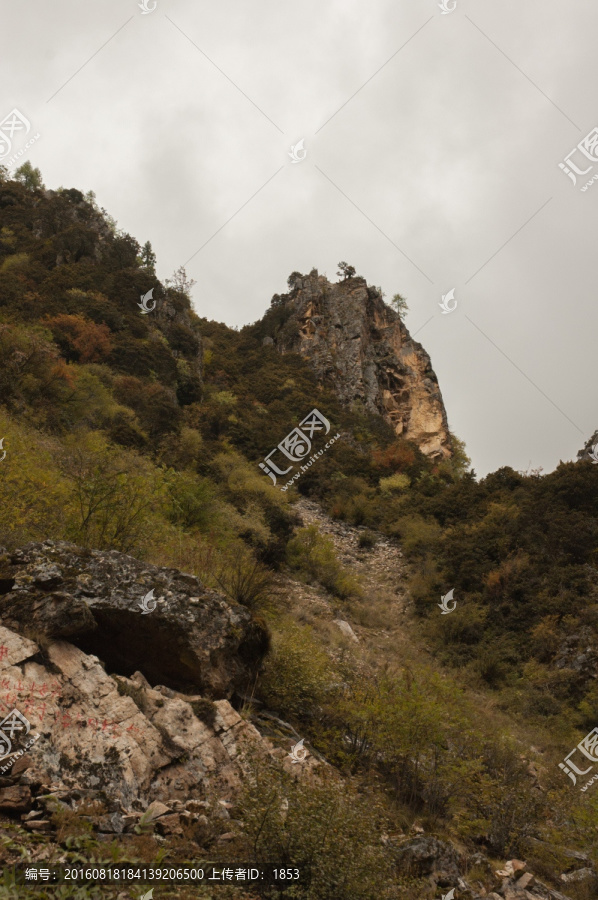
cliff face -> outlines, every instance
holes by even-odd
[[[425,455],[439,459],[451,456],[452,451],[446,414],[439,386],[428,355],[420,344],[413,340],[397,314],[385,304],[377,289],[368,286],[364,278],[356,277],[334,284],[313,270],[308,276],[298,276],[292,283],[292,291],[279,300],[291,309],[291,314],[276,337],[276,347],[281,352],[297,352],[309,362],[321,383],[332,388],[346,405],[360,400],[369,411],[381,414],[397,433],[416,444]]]

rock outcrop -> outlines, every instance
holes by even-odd
[[[235,689],[242,690],[267,646],[267,634],[246,609],[205,588],[198,579],[175,570],[148,565],[122,553],[90,551],[65,542],[48,541],[30,544],[9,554],[0,550],[0,815],[20,818],[28,832],[52,832],[57,825],[53,813],[95,803],[94,826],[100,835],[127,834],[152,824],[159,835],[182,836],[184,826],[192,826],[198,841],[205,825],[212,841],[233,839],[236,827],[227,813],[255,759],[276,760],[291,773],[294,765],[288,748],[271,741],[235,711],[228,698]],[[301,770],[307,774],[322,764],[309,754]]]
[[[217,699],[230,697],[236,689],[244,688],[268,646],[266,630],[254,621],[247,609],[204,587],[198,578],[173,569],[146,564],[118,551],[89,551],[68,543],[48,540],[42,543],[32,543],[0,559],[0,624],[33,640],[66,640],[77,645],[84,652],[99,656],[110,671],[127,676],[140,669],[152,683]]]
[[[98,830],[107,834],[133,830],[144,812],[146,820],[165,816],[162,825],[176,829],[185,815],[195,819],[211,805],[207,797],[233,798],[241,786],[248,757],[278,758],[290,769],[292,763],[286,751],[262,737],[254,726],[240,717],[227,700],[212,701],[199,695],[185,695],[160,685],[152,687],[140,671],[128,678],[108,675],[97,657],[89,655],[66,641],[49,641],[42,646],[0,625],[0,719],[17,709],[25,718],[31,730],[25,735],[21,722],[13,735],[11,753],[2,759],[0,782],[0,813],[23,815],[29,830],[51,830],[47,817],[38,811],[52,805],[75,807],[85,800],[97,800],[107,808]],[[35,742],[20,756],[20,749],[31,742]],[[309,769],[320,764],[310,757]],[[223,831],[230,831],[230,823],[223,822]]]
[[[368,286],[363,278],[355,277],[333,284],[314,270],[307,276],[296,276],[289,294],[275,298],[275,304],[284,305],[286,321],[276,334],[271,335],[279,352],[300,354],[312,367],[320,383],[333,389],[347,406],[359,400],[368,411],[381,414],[397,434],[415,443],[425,455],[438,459],[449,457],[452,451],[446,413],[436,375],[432,369],[430,358],[421,345],[413,340],[397,313],[385,304],[378,289]]]

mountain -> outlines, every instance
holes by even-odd
[[[547,474],[518,472],[506,466],[478,480],[459,438],[449,432],[442,397],[428,357],[376,289],[345,265],[342,281],[291,273],[288,294],[275,295],[259,321],[238,330],[195,314],[184,269],[160,283],[151,246],[121,231],[91,195],[72,188],[47,191],[37,170],[25,165],[10,178],[0,167],[0,700],[0,821],[5,882],[0,897],[27,896],[27,888],[12,885],[10,867],[20,861],[185,866],[203,859],[228,867],[271,863],[303,873],[291,890],[298,900],[482,900],[588,900],[598,895],[598,753],[598,470],[587,453]],[[274,898],[281,890],[261,883],[201,888],[207,897]],[[65,887],[63,896],[122,897],[122,887]],[[159,890],[192,900],[196,886],[163,885]],[[263,469],[266,458],[290,473],[277,481]]]

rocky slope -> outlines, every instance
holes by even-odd
[[[224,696],[243,686],[264,650],[263,632],[244,608],[233,605],[192,577],[174,570],[145,565],[121,553],[86,551],[66,543],[49,541],[3,555],[0,576],[0,702],[3,721],[16,709],[23,717],[12,730],[6,723],[0,735],[12,732],[11,747],[3,744],[0,813],[21,817],[28,831],[52,832],[49,814],[57,809],[74,809],[89,801],[99,801],[105,809],[95,824],[100,834],[131,833],[144,813],[144,823],[160,818],[158,834],[179,836],[183,825],[207,826],[208,797],[221,799],[225,809],[216,808],[223,833],[232,831],[225,808],[241,786],[246,755],[287,759],[289,750],[275,746],[237,713]],[[138,605],[151,586],[158,602],[145,614]],[[129,671],[138,661],[143,669],[126,675],[106,673]],[[320,764],[309,756],[304,771]],[[186,684],[186,694],[171,687]],[[98,655],[80,649],[91,645]]]
[[[209,699],[231,693],[264,650],[251,634],[257,627],[248,614],[202,586],[198,579],[173,570],[146,565],[123,554],[90,552],[65,543],[49,541],[30,545],[3,557],[0,572],[0,699],[3,717],[18,709],[30,723],[29,735],[17,734],[0,778],[0,815],[20,822],[24,833],[45,834],[50,844],[40,845],[26,857],[40,861],[50,859],[58,821],[78,812],[90,821],[97,840],[127,842],[148,829],[164,844],[191,836],[196,847],[232,848],[244,825],[231,817],[250,758],[276,759],[297,778],[316,777],[319,770],[337,778],[319,754],[308,754],[302,765],[295,767],[288,753],[298,736],[290,726],[262,710],[249,721],[239,715],[227,699]],[[332,521],[313,503],[302,499],[297,509],[305,525],[314,525],[333,541],[341,559],[360,577],[366,604],[380,591],[390,603],[391,618],[374,627],[361,624],[355,610],[345,609],[341,619],[321,587],[308,587],[281,575],[289,605],[330,622],[350,643],[382,655],[389,636],[395,653],[404,640],[402,570],[395,542],[371,532],[376,544],[368,550],[358,546],[363,529]],[[510,860],[498,867],[481,853],[469,854],[464,848],[428,834],[416,822],[404,833],[384,835],[382,839],[403,876],[428,882],[434,893],[454,889],[458,900],[570,900],[566,895],[540,881],[522,860]],[[106,673],[122,659],[116,625],[125,631],[132,659],[138,659],[139,646],[153,647],[130,676]],[[562,885],[592,884],[595,876],[590,860],[571,850],[571,866],[561,876]],[[151,584],[163,602],[146,615],[137,606]],[[159,670],[168,682],[188,685],[187,693],[156,683]],[[95,633],[97,656],[80,648]],[[36,742],[22,756],[18,750],[32,735]],[[170,652],[158,652],[159,635]],[[158,670],[167,658],[171,668]]]
[[[313,270],[308,276],[295,277],[290,293],[279,298],[288,317],[283,327],[272,338],[281,353],[298,353],[309,362],[321,383],[333,388],[347,406],[359,400],[369,412],[380,413],[398,434],[415,443],[426,456],[442,458],[451,456],[451,443],[446,414],[439,386],[428,355],[420,344],[412,339],[400,317],[385,304],[378,290],[369,286],[363,278],[355,277],[333,284]]]

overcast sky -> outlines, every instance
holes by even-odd
[[[503,465],[552,468],[572,457],[598,426],[596,367],[593,338],[598,329],[596,228],[598,215],[598,182],[580,190],[598,171],[598,150],[590,139],[570,158],[577,170],[591,169],[574,183],[558,166],[598,124],[597,0],[445,0],[445,15],[436,0],[217,0],[157,0],[157,8],[145,15],[136,0],[29,0],[18,3],[0,0],[3,42],[0,70],[0,120],[17,107],[41,138],[20,158],[40,167],[46,186],[91,190],[123,229],[154,246],[161,280],[183,264],[195,280],[194,301],[198,314],[237,326],[260,319],[274,293],[284,291],[289,272],[317,269],[335,281],[338,260],[347,260],[370,283],[408,298],[407,326],[430,354],[441,386],[451,429],[464,440],[477,472],[482,475]],[[440,298],[454,288],[457,308],[442,315]],[[288,151],[303,138],[306,157],[294,164]],[[24,145],[23,135],[14,136],[14,150]]]

